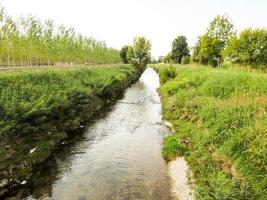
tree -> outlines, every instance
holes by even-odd
[[[139,66],[144,66],[150,62],[151,60],[151,44],[149,40],[148,40],[144,37],[138,37],[134,39],[133,50],[133,56],[132,63]],[[132,50],[130,48],[129,53],[130,54]]]
[[[229,16],[221,16],[219,15],[216,17],[211,21],[209,26],[207,32],[208,37],[215,38],[223,43],[223,45],[227,44],[231,37],[234,33],[233,25],[231,21],[228,17]]]
[[[215,67],[215,66],[219,66],[220,62],[222,62],[222,45],[223,45],[221,41],[216,38],[211,37],[206,34],[203,37],[202,35],[200,46],[200,58],[201,63],[206,65],[209,64]]]
[[[124,63],[130,63],[142,71],[143,68],[150,62],[151,62],[151,44],[149,40],[148,40],[144,37],[136,37],[133,42],[133,46],[131,46],[127,45],[122,48],[120,52],[120,56]]]
[[[254,29],[248,28],[241,32],[239,36],[233,36],[230,41],[223,53],[224,57],[232,62],[247,65],[267,65],[267,30],[265,29]]]
[[[197,58],[197,61],[203,64],[209,64],[213,66],[219,66],[219,64],[223,61],[222,57],[223,59],[222,53],[225,47],[228,43],[230,39],[233,35],[234,34],[233,25],[227,16],[216,16],[211,22],[205,34],[199,38],[198,42],[194,50],[193,56],[195,61]]]
[[[17,20],[13,20],[13,18],[7,15],[2,7],[0,6],[0,66],[27,65],[51,65],[58,64],[62,65],[83,64],[89,63],[93,64],[110,63],[116,63],[120,62],[120,54],[116,49],[110,48],[102,41],[98,41],[91,37],[85,37],[80,34],[76,34],[73,28],[64,27],[63,25],[55,29],[53,21],[49,20],[44,21],[44,22],[33,16],[25,17],[27,18],[22,17]]]
[[[171,57],[175,64],[176,63],[181,63],[182,57],[190,56],[189,55],[189,48],[187,42],[187,40],[185,36],[179,36],[172,42],[172,46]]]
[[[51,20],[46,20],[45,22],[43,35],[44,39],[43,43],[44,43],[45,56],[45,60],[46,60],[48,65],[51,65],[52,59],[54,52],[54,42],[53,38],[54,22]]]
[[[134,59],[134,50],[132,46],[128,46],[127,53],[126,52],[126,57],[129,63],[132,63]]]
[[[172,63],[173,61],[171,57],[171,53],[169,53],[164,57],[164,61],[163,59],[164,63]]]
[[[201,49],[200,47],[201,43],[201,38],[203,37],[198,37],[198,40],[196,44],[193,48],[192,61],[198,63],[202,63],[201,60],[201,51],[200,53]]]
[[[164,58],[166,57],[162,56],[159,56],[158,59],[157,63],[163,63],[164,62]]]
[[[129,63],[130,60],[127,58],[127,54],[129,47],[129,45],[126,45],[122,47],[120,51],[120,57],[124,64],[125,62],[125,64]]]

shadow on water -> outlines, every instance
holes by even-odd
[[[91,200],[116,199],[156,199],[160,200],[171,199],[166,165],[161,155],[161,147],[163,136],[170,133],[161,123],[162,119],[160,99],[156,91],[159,84],[158,76],[152,69],[148,68],[143,74],[138,82],[126,90],[122,98],[117,101],[114,105],[108,106],[97,115],[94,120],[85,127],[82,133],[77,133],[73,139],[63,143],[48,161],[39,166],[31,182],[27,184],[27,187],[23,188],[15,198],[36,199],[87,199]]]

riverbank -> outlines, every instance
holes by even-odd
[[[136,199],[149,200],[153,199],[164,200],[168,200],[172,199],[169,185],[168,169],[161,153],[163,137],[169,134],[169,130],[162,124],[161,105],[159,96],[156,90],[159,86],[159,79],[157,74],[153,69],[147,68],[138,80],[124,91],[122,96],[110,106],[106,106],[99,112],[86,125],[81,135],[76,135],[73,140],[64,141],[64,145],[60,145],[50,158],[40,165],[41,169],[31,179],[26,186],[20,189],[11,199],[57,199],[61,200],[86,199],[100,200],[107,199]]]
[[[195,199],[193,189],[192,191],[193,185],[192,187],[193,179],[192,174],[186,161],[183,157],[178,157],[168,162],[168,172],[171,182],[171,189],[172,195],[175,200],[193,200]],[[177,132],[176,131],[171,123],[167,121],[164,121],[164,125],[170,129],[173,135]],[[164,157],[166,158],[166,154]]]
[[[100,110],[109,100],[114,99],[127,87],[139,78],[141,72],[129,65],[121,65],[121,66],[90,68],[83,67],[66,69],[45,69],[33,71],[28,70],[17,72],[10,72],[0,73],[0,109],[1,113],[0,126],[0,196],[5,195],[8,191],[17,186],[27,184],[27,180],[32,176],[32,170],[34,166],[41,163],[47,159],[61,141],[72,136],[75,130],[84,128],[84,123],[92,118],[96,112]]]
[[[163,156],[169,161],[174,159],[178,156],[184,157],[188,163],[193,174],[195,195],[196,199],[266,199],[267,195],[266,190],[267,184],[266,169],[267,163],[266,156],[267,144],[266,135],[267,125],[266,121],[267,85],[267,78],[266,74],[258,72],[249,72],[245,70],[215,69],[200,66],[164,65],[156,65],[151,66],[160,73],[161,86],[159,90],[163,105],[163,113],[166,120],[170,121],[173,125],[172,129],[177,133],[164,139]]]

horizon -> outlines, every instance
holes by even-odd
[[[23,1],[15,0],[2,0],[1,5],[9,15],[15,18],[22,16],[33,15],[43,20],[48,19],[52,19],[58,27],[61,23],[68,27],[74,27],[77,33],[80,33],[85,36],[92,36],[98,40],[105,41],[108,46],[118,49],[127,44],[131,44],[134,37],[140,36],[144,36],[152,42],[152,56],[157,57],[166,55],[171,49],[171,43],[178,35],[182,35],[186,36],[190,47],[194,46],[198,37],[204,33],[212,19],[218,15],[227,15],[232,20],[235,30],[239,32],[248,27],[257,28],[267,28],[267,12],[267,1],[261,0],[251,1],[247,0],[243,1],[239,0],[234,1],[226,0],[227,1],[218,0],[214,1],[206,0],[200,2],[195,0],[181,0],[177,1],[171,0],[164,1],[160,0],[147,0],[143,1],[139,0],[128,0],[130,1],[116,0],[111,1],[105,0],[92,0],[88,2],[82,0],[70,1],[66,1],[60,0],[54,3],[52,0],[42,1],[27,0]]]

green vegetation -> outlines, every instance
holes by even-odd
[[[195,48],[194,47],[193,60],[194,60],[199,63],[206,65],[218,66],[223,62],[223,58],[222,53],[225,47],[234,33],[233,29],[233,25],[228,18],[229,17],[221,16],[216,16],[211,22],[205,34],[199,38]]]
[[[189,56],[183,56],[181,62],[181,64],[190,64],[191,60],[191,57]]]
[[[239,35],[235,32],[233,24],[227,16],[221,16],[217,15],[210,23],[205,33],[199,37],[197,43],[192,49],[192,55],[190,58],[188,47],[185,36],[179,36],[172,42],[172,51],[165,56],[160,56],[157,63],[179,63],[183,64],[196,63],[204,65],[210,65],[214,67],[218,67],[224,65],[232,65],[237,64],[240,66],[249,66],[266,69],[267,63],[267,32],[266,28],[248,28],[242,31]]]
[[[5,13],[4,9],[0,7],[0,66],[18,66],[49,65],[54,66],[54,65],[101,64],[106,63],[110,64],[113,63],[119,63],[120,61],[119,51],[112,48],[108,48],[104,42],[98,41],[91,37],[85,37],[79,34],[77,34],[73,28],[67,28],[62,25],[56,29],[53,20],[47,20],[43,22],[35,17],[31,16],[26,18],[23,17],[17,20],[14,20]]]
[[[228,45],[224,51],[224,57],[234,63],[238,63],[243,65],[262,66],[267,65],[267,30],[265,29],[254,29],[248,28],[250,29],[246,29],[240,33],[240,36],[234,35],[230,40]]]
[[[187,42],[187,40],[185,36],[178,36],[172,43],[172,45],[171,58],[174,63],[181,63],[183,57],[185,57],[189,56],[189,48]]]
[[[148,40],[144,37],[138,37],[134,39],[133,46],[127,45],[123,46],[120,52],[120,56],[122,61],[125,63],[130,63],[136,66],[136,67],[140,67],[142,68],[148,64],[150,61],[151,63],[151,44],[149,40]]]
[[[9,72],[4,72],[0,73],[0,110],[1,114],[0,125],[0,180],[7,179],[13,183],[20,182],[24,179],[29,177],[32,167],[49,157],[59,142],[68,137],[86,121],[90,119],[97,111],[105,105],[106,100],[115,98],[128,86],[139,77],[141,72],[131,65],[120,65],[111,67],[103,66],[87,68],[89,67],[83,67],[56,69],[37,69],[33,71]],[[2,192],[0,188],[0,197]]]
[[[126,55],[130,53],[127,53],[131,50],[129,49],[132,48],[130,45],[126,45],[122,47],[120,51],[120,57],[124,64],[128,64],[130,61],[129,54],[128,56]]]
[[[37,68],[33,71],[6,72],[0,71],[0,197],[12,187],[18,185],[25,179],[30,178],[34,167],[48,158],[61,141],[68,138],[97,112],[105,105],[106,101],[116,97],[128,86],[140,76],[151,57],[150,53],[151,43],[143,37],[137,37],[134,41],[133,46],[129,46],[122,52],[107,47],[105,43],[96,40],[91,37],[85,37],[76,33],[73,28],[67,28],[62,25],[56,29],[52,20],[42,21],[32,16],[15,20],[6,14],[4,9],[0,7],[0,67],[23,66],[71,66],[67,68],[57,68],[43,69]],[[121,62],[121,58],[124,63],[129,63],[133,65],[107,66],[96,66],[89,68],[84,66],[91,64],[112,64]],[[72,68],[73,64],[85,67]]]
[[[247,65],[255,67],[261,67],[266,68],[267,64],[267,58],[266,54],[267,50],[267,29],[256,28],[256,29],[249,28],[242,31],[239,36],[235,33],[233,29],[233,25],[230,20],[226,17],[222,16],[218,16],[211,22],[207,32],[203,36],[199,37],[198,41],[194,49],[192,57],[192,61],[205,65],[220,66],[224,61],[238,64],[243,65]]]
[[[185,36],[180,35],[175,38],[172,43],[172,49],[165,57],[163,56],[159,57],[159,58],[158,62],[171,63],[179,63],[186,64],[190,63],[190,51],[188,46],[187,39]]]
[[[175,131],[174,135],[166,137],[164,141],[163,154],[166,160],[170,160],[178,156],[184,156],[188,162],[194,175],[195,182],[194,187],[197,199],[204,199],[202,200],[215,199],[267,199],[267,136],[267,75],[263,73],[246,71],[241,68],[237,70],[231,69],[215,69],[207,67],[187,65],[187,66],[178,65],[172,66],[161,64],[163,65],[152,65],[160,74],[161,86],[159,90],[163,104],[163,110],[165,119],[171,122]]]

